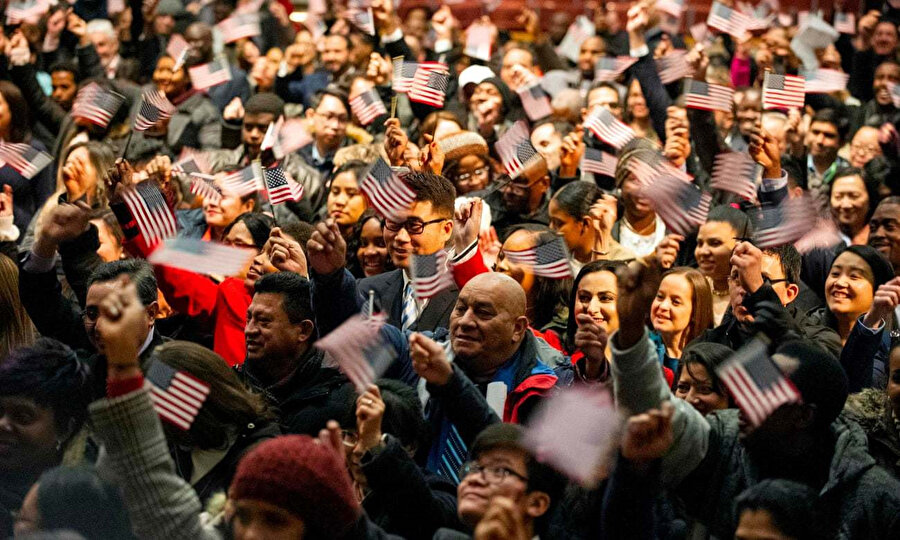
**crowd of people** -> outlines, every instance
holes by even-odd
[[[693,2],[584,3],[583,16],[512,2],[327,1],[298,8],[286,0],[7,1],[0,60],[0,156],[29,147],[26,161],[3,158],[0,186],[0,536],[21,538],[452,539],[602,538],[885,539],[900,537],[900,190],[900,74],[897,3],[840,0],[811,15],[777,2],[721,4],[767,20],[736,38],[713,23],[697,29]],[[588,482],[531,441],[543,406],[573,391],[612,396],[617,423]],[[178,238],[249,254],[241,271],[225,276],[183,264],[150,264],[172,239],[152,238],[130,199],[142,183],[162,196],[154,212],[172,214]],[[727,381],[722,368],[759,343],[796,398],[781,400],[762,417]],[[367,385],[322,338],[376,312],[380,347]],[[826,70],[844,75],[845,87],[805,93],[803,108],[764,107],[769,75],[812,75]],[[708,207],[686,231],[682,201],[654,198],[647,163],[675,171]],[[435,105],[394,88],[405,61],[447,70]],[[303,195],[276,202],[267,185],[244,191],[231,180],[246,167],[282,171]],[[727,153],[753,162],[751,194],[723,188],[719,159]],[[401,214],[389,213],[371,182],[384,162],[409,198]],[[701,107],[684,99],[689,80],[732,88],[727,107]],[[434,254],[445,286],[424,297],[417,290],[416,260]],[[763,223],[766,209],[805,207],[806,222]],[[601,115],[634,135],[621,145],[597,134]],[[547,272],[540,254],[561,243],[563,272]],[[122,99],[86,116],[84,102],[100,91]],[[228,23],[252,13],[258,29],[236,39]],[[170,104],[172,113],[148,119],[148,91]],[[196,74],[218,62],[227,74],[211,85]],[[674,55],[685,79],[663,75],[661,59]],[[510,161],[508,140],[524,126],[526,137]],[[290,137],[306,142],[283,153],[271,140]],[[778,230],[789,242],[762,241],[762,227]],[[552,422],[579,426],[577,407]],[[165,393],[183,408],[166,410]],[[188,171],[185,159],[208,169]]]

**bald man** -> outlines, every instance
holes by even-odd
[[[504,422],[518,423],[527,420],[536,405],[557,384],[558,378],[551,367],[552,350],[530,332],[525,314],[526,298],[521,286],[510,277],[496,273],[484,273],[471,278],[460,291],[450,316],[449,331],[440,327],[433,333],[415,334],[387,324],[382,329],[382,337],[398,358],[383,375],[401,380],[428,393],[430,402],[425,407],[427,417],[438,435],[428,455],[427,467],[457,483],[459,467],[466,454],[465,449],[494,414],[483,406],[486,398]],[[313,305],[320,336],[325,335],[357,312],[355,279],[344,267],[334,271],[334,263],[346,255],[346,244],[339,233],[320,223],[308,243]],[[432,362],[422,362],[422,353],[410,344],[435,344],[427,356]],[[422,368],[432,364],[436,370]]]

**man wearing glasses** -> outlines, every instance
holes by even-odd
[[[334,167],[334,156],[338,149],[347,144],[346,127],[350,120],[350,108],[347,94],[334,86],[328,86],[313,97],[310,108],[306,110],[307,117],[312,127],[313,141],[298,150],[299,155],[307,165],[318,172],[323,186],[327,186]],[[324,194],[325,190],[312,201],[313,208],[319,208],[321,204],[321,198]],[[312,195],[306,194],[304,199]]]
[[[546,161],[541,157],[536,164],[527,169],[515,179],[511,179],[507,176],[501,176],[498,180],[500,187],[472,193],[471,196],[480,197],[490,206],[493,224],[501,240],[505,239],[512,227],[527,223],[549,225],[549,189],[551,180]]]

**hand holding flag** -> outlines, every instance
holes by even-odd
[[[175,114],[176,109],[163,93],[157,90],[148,90],[143,93],[140,108],[134,122],[133,128],[138,131],[145,131],[157,126],[161,122],[170,118]]]

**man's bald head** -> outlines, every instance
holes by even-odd
[[[476,276],[467,283],[466,287],[471,286],[482,288],[494,297],[499,305],[514,317],[525,316],[527,302],[525,293],[520,284],[507,275],[495,272],[487,272]]]

